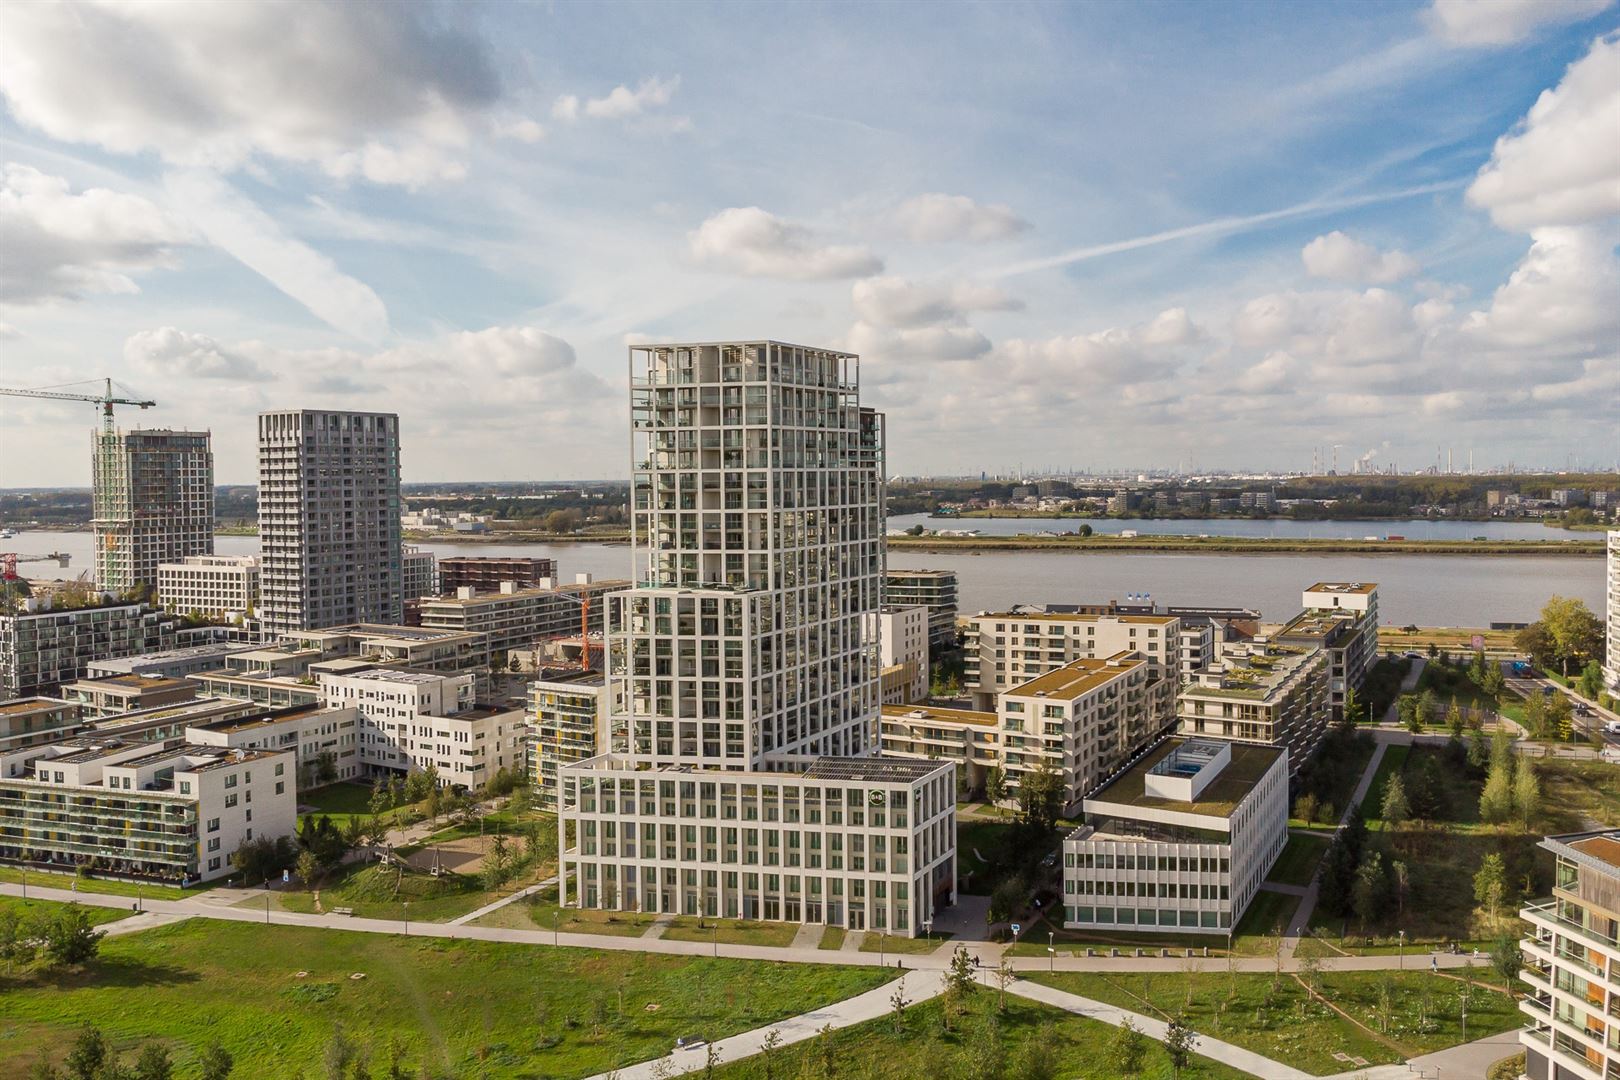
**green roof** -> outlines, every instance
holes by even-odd
[[[1285,752],[1280,747],[1232,742],[1230,761],[1204,789],[1199,798],[1189,803],[1150,796],[1145,792],[1145,778],[1156,765],[1188,740],[1169,737],[1139,758],[1126,770],[1085,800],[1225,818],[1230,817],[1242,800]]]

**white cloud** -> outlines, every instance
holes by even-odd
[[[1590,351],[1607,347],[1611,352],[1620,336],[1620,263],[1615,256],[1616,230],[1593,226],[1578,228],[1547,228],[1535,230],[1531,247],[1507,281],[1495,292],[1489,309],[1470,313],[1461,328],[1475,347],[1490,347],[1517,354],[1526,349]]]
[[[124,357],[138,372],[167,380],[182,379],[215,379],[235,381],[265,381],[275,377],[251,358],[231,351],[206,335],[184,332],[170,326],[155,330],[137,332],[125,340]]]
[[[23,304],[78,298],[89,293],[138,293],[132,274],[179,265],[174,250],[193,239],[186,227],[151,201],[136,195],[92,187],[74,195],[67,181],[24,165],[10,164],[0,180],[0,302]]]
[[[1029,223],[1018,216],[1008,206],[1000,204],[981,204],[968,197],[941,193],[925,193],[906,200],[895,211],[895,220],[905,235],[917,242],[961,242],[982,243],[1006,238],[1029,228]]]
[[[367,342],[376,342],[386,335],[390,324],[384,303],[369,286],[341,272],[329,258],[286,233],[274,220],[220,178],[200,169],[166,175],[164,184],[177,205],[184,206],[191,220],[207,239],[261,275],[328,324]]]
[[[1511,44],[1527,39],[1541,26],[1567,24],[1585,19],[1607,8],[1613,0],[1435,0],[1428,14],[1429,25],[1435,34],[1450,44],[1464,46],[1486,46]]]
[[[463,175],[458,153],[467,141],[470,125],[499,100],[502,86],[482,40],[428,17],[426,6],[357,4],[331,0],[236,0],[226,4],[109,3],[7,4],[7,60],[0,68],[0,91],[17,121],[59,140],[95,144],[118,153],[155,152],[171,163],[233,169],[263,158],[313,164],[336,177],[362,176],[375,182],[414,185]]]
[[[948,325],[905,327],[881,326],[859,321],[853,325],[845,342],[846,348],[879,365],[901,361],[942,361],[969,360],[983,355],[991,350],[991,342],[977,329],[964,325]]]
[[[997,287],[971,283],[959,283],[952,285],[919,283],[895,276],[861,279],[852,286],[852,301],[858,318],[875,325],[905,328],[957,321],[970,312],[1021,310],[1023,303]]]
[[[1301,256],[1307,273],[1312,276],[1350,283],[1388,284],[1416,274],[1420,268],[1416,260],[1400,251],[1380,252],[1371,245],[1354,239],[1339,230],[1315,238],[1302,249]]]
[[[1521,123],[1497,141],[1492,156],[1466,193],[1470,203],[1488,210],[1496,223],[1504,228],[1529,231],[1539,226],[1578,224],[1620,214],[1620,36],[1620,32],[1596,40],[1587,55],[1570,66],[1557,87],[1544,91]]]
[[[621,84],[602,97],[583,99],[574,93],[558,96],[551,109],[553,119],[569,123],[585,119],[621,121],[637,118],[668,106],[680,84],[680,76],[667,79],[651,77],[642,80],[634,90]],[[683,131],[691,125],[687,117],[673,117],[668,126]]]
[[[868,276],[882,271],[883,261],[862,246],[818,244],[809,229],[778,217],[758,207],[724,209],[703,222],[699,228],[689,234],[690,253],[697,263],[738,274],[797,280],[817,280]]]

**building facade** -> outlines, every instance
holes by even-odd
[[[178,640],[178,619],[141,603],[101,603],[85,607],[60,610],[50,606],[49,598],[29,598],[15,614],[0,615],[0,695],[16,697],[39,693],[79,679],[91,663],[174,648]]]
[[[1287,748],[1291,769],[1297,772],[1312,755],[1329,729],[1331,717],[1328,652],[1315,644],[1294,645],[1278,644],[1259,636],[1251,642],[1225,646],[1216,662],[1182,686],[1178,702],[1179,733],[1192,738],[1216,738]]]
[[[868,622],[868,633],[877,644],[881,683],[880,696],[883,704],[898,704],[921,701],[928,693],[930,643],[929,610],[917,604],[909,607],[886,606],[872,614]]]
[[[70,872],[79,869],[172,883],[192,883],[220,878],[232,873],[231,855],[243,844],[256,838],[290,836],[296,831],[296,799],[292,754],[193,745],[180,738],[151,743],[96,735],[75,737],[0,755],[0,860]]]
[[[1219,740],[1170,738],[1160,743],[1083,802],[1087,823],[1063,840],[1065,927],[1082,930],[1230,934],[1287,842],[1289,764],[1287,749],[1236,744]]]
[[[130,432],[98,432],[94,435],[92,513],[95,548],[95,579],[100,588],[117,594],[138,586],[157,587],[159,564],[213,552],[214,520],[213,458],[209,432],[139,430]]]
[[[957,765],[959,785],[969,793],[983,792],[990,769],[1004,766],[1001,747],[1002,735],[996,713],[936,706],[924,703],[883,705],[880,718],[882,751],[886,756],[909,757],[952,761]]]
[[[1521,909],[1520,915],[1530,926],[1520,945],[1524,956],[1519,978],[1530,987],[1518,1004],[1530,1022],[1519,1034],[1526,1053],[1525,1073],[1533,1080],[1614,1080],[1620,1076],[1620,829],[1548,837],[1539,845],[1555,857],[1553,898]]]
[[[87,718],[95,718],[192,700],[197,696],[196,685],[187,679],[138,675],[119,675],[106,678],[78,680],[61,688],[61,695],[64,700],[78,704]]]
[[[258,495],[261,550],[261,624],[266,635],[352,623],[399,623],[403,616],[403,566],[400,521],[400,456],[398,418],[393,414],[294,410],[260,413],[258,427],[259,475]]]
[[[934,569],[904,570],[890,568],[885,571],[882,600],[884,605],[900,607],[922,606],[928,609],[930,649],[935,653],[953,646],[957,640],[958,585],[956,571]]]
[[[1323,633],[1324,645],[1329,655],[1329,683],[1330,703],[1335,717],[1342,716],[1347,693],[1362,690],[1368,669],[1377,661],[1379,634],[1377,583],[1355,582],[1323,582],[1315,584],[1304,591],[1302,620],[1331,620],[1337,625]]]
[[[157,575],[158,602],[169,610],[184,614],[196,613],[211,618],[222,618],[247,614],[254,611],[259,601],[260,571],[257,557],[205,555],[159,565]]]
[[[406,600],[439,595],[439,581],[436,558],[433,553],[409,545],[402,551],[402,580],[403,595]]]
[[[1180,619],[1168,615],[1109,615],[1049,612],[983,613],[967,620],[964,643],[966,666],[965,686],[979,709],[993,709],[998,695],[1038,676],[1081,659],[1102,659],[1124,651],[1139,653],[1155,676],[1174,681],[1180,673]]]
[[[539,586],[545,580],[558,581],[557,560],[547,557],[483,556],[449,556],[438,560],[440,588],[444,594],[454,594],[459,588],[468,587],[483,592],[497,590],[503,582],[514,582],[520,588]]]
[[[199,745],[292,753],[296,767],[293,772],[298,791],[313,789],[329,783],[358,780],[362,772],[359,753],[360,714],[357,708],[329,708],[319,704],[259,711],[188,726],[184,733],[188,742]]]
[[[1620,529],[1608,532],[1607,553],[1606,601],[1606,656],[1605,677],[1611,694],[1620,696]]]
[[[55,740],[74,734],[86,727],[79,705],[54,698],[37,696],[0,701],[0,753]]]
[[[594,582],[585,574],[573,585],[557,585],[545,582],[530,588],[520,588],[513,582],[503,582],[491,593],[480,593],[468,585],[460,587],[455,595],[421,599],[418,608],[422,628],[482,634],[491,654],[496,655],[533,647],[539,640],[580,633],[582,617],[582,600],[589,600],[588,622],[591,633],[600,634],[604,628],[605,596],[631,584],[622,580]]]
[[[607,597],[607,685],[613,725],[625,729],[625,750],[561,767],[561,817],[578,846],[561,852],[566,901],[593,907],[819,922],[913,936],[932,918],[936,903],[955,900],[954,768],[952,764],[878,759],[878,655],[866,622],[880,608],[883,577],[882,417],[858,402],[858,357],[828,350],[764,341],[631,348],[632,475],[631,530],[636,586]]]
[[[565,765],[583,761],[614,750],[605,676],[596,670],[570,673],[552,673],[533,682],[529,690],[530,716],[529,775],[538,793],[537,803],[544,809],[556,810],[560,800],[559,769]],[[621,744],[625,732],[620,730]]]

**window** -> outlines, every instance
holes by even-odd
[[[192,785],[190,781],[179,781],[179,793],[182,795],[187,795],[191,794]]]
[[[208,819],[206,826],[206,831],[211,832],[215,832],[219,831],[220,825],[220,818],[214,818],[212,819]]]

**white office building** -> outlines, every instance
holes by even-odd
[[[400,457],[398,417],[394,414],[291,410],[260,413],[258,425],[259,475],[258,498],[262,568],[260,613],[263,632],[270,637],[286,632],[364,622],[399,623],[403,617],[402,547],[400,521]]]
[[[259,602],[260,561],[254,556],[191,556],[179,562],[164,562],[157,567],[158,602],[168,609],[181,614],[197,613],[210,618],[228,618],[252,612]]]
[[[1065,927],[1081,930],[1228,934],[1238,922],[1287,842],[1289,752],[1284,748],[1247,745],[1218,740],[1169,738],[1161,742],[1083,802],[1086,824],[1072,832],[1063,842]]]
[[[627,733],[626,749],[561,768],[562,819],[578,842],[561,853],[566,902],[591,907],[817,922],[912,937],[955,895],[954,766],[877,758],[878,652],[865,623],[879,609],[883,576],[882,417],[858,402],[858,357],[827,350],[761,341],[631,348],[633,588],[607,597],[607,673],[610,705]]]

